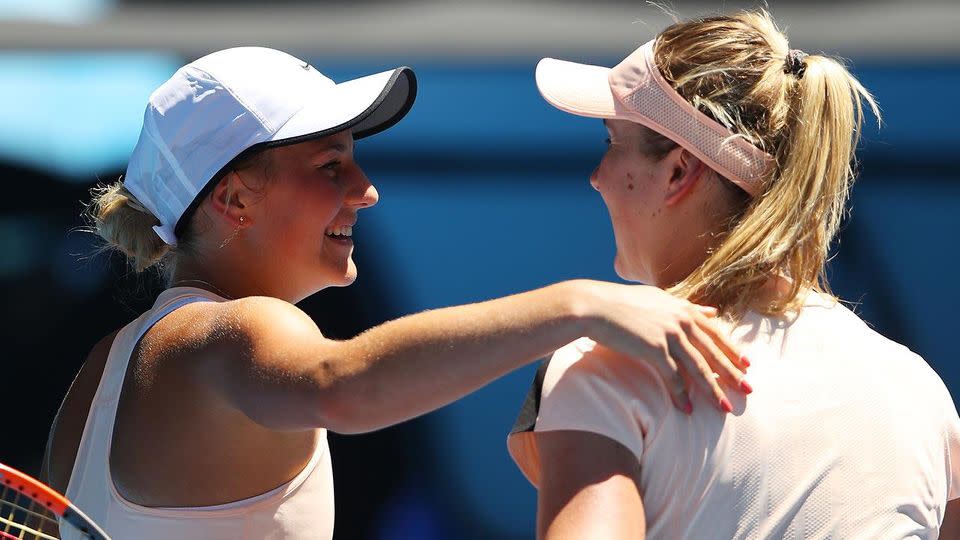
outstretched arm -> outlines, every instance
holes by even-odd
[[[589,336],[632,357],[655,364],[672,389],[675,403],[683,409],[688,402],[680,371],[713,393],[719,405],[723,393],[712,375],[714,371],[735,388],[743,374],[736,367],[740,357],[698,307],[650,287],[575,280],[491,301],[429,311],[388,322],[347,341],[326,340],[309,317],[291,304],[265,297],[247,298],[204,308],[217,310],[194,371],[249,417],[275,430],[320,427],[347,433],[368,431],[391,425],[443,406],[581,336]]]

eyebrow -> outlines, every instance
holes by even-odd
[[[335,150],[344,153],[347,148],[345,144],[339,143],[334,143],[319,149],[319,152],[325,152],[329,150]]]
[[[310,156],[315,159],[328,154],[331,152],[336,152],[342,154],[346,154],[347,150],[347,146],[342,143],[331,143],[312,149],[310,152]]]

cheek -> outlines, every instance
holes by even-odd
[[[269,225],[270,233],[276,243],[287,245],[309,245],[307,236],[319,239],[324,233],[327,226],[337,215],[342,207],[343,196],[335,185],[318,183],[311,185],[307,182],[300,184],[291,184],[290,188],[277,193],[272,197],[265,217]]]
[[[599,165],[595,174],[597,181],[596,187],[602,192],[607,192],[613,195],[620,196],[622,191],[633,192],[639,189],[641,183],[645,180],[638,170],[636,158],[620,148],[611,148],[604,156]]]

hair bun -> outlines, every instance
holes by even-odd
[[[140,272],[161,261],[170,249],[151,228],[160,221],[153,215],[119,182],[110,185],[96,187],[91,191],[92,199],[85,212],[95,232],[107,242],[106,249],[115,249],[124,253],[136,271]]]

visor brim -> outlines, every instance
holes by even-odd
[[[609,79],[610,68],[548,58],[544,58],[538,64],[536,70],[536,84],[541,94],[546,101],[558,109],[575,115],[596,118],[613,118],[617,116],[614,96],[610,88]]]

